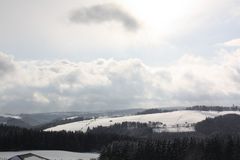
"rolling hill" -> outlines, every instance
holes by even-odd
[[[46,129],[45,131],[59,131],[63,130],[70,131],[81,131],[86,132],[88,128],[90,129],[95,127],[102,126],[110,126],[117,123],[128,122],[136,122],[147,123],[152,124],[149,122],[158,122],[157,128],[155,125],[154,131],[159,132],[190,132],[195,130],[194,125],[198,122],[205,120],[207,118],[213,118],[221,115],[232,114],[236,114],[240,115],[240,111],[224,111],[220,112],[214,111],[203,111],[185,110],[181,110],[179,111],[175,111],[163,113],[150,114],[140,115],[125,116],[117,117],[100,117],[100,118],[81,121],[66,124],[60,125]]]

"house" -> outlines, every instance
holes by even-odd
[[[9,160],[50,160],[48,159],[37,155],[30,153],[26,153],[28,154],[17,155],[8,159]]]

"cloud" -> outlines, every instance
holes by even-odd
[[[45,104],[48,103],[49,103],[49,101],[45,96],[41,94],[36,92],[37,93],[33,93],[33,98],[36,102],[43,103],[44,104],[45,102]]]
[[[233,53],[227,53],[223,56],[212,59],[207,59],[193,55],[185,55],[173,64],[165,67],[154,67],[144,64],[141,60],[137,59],[116,60],[112,59],[100,59],[89,62],[73,62],[66,60],[44,61],[19,61],[6,54],[1,53],[1,63],[11,67],[4,68],[15,68],[13,72],[5,72],[5,78],[1,79],[0,86],[0,112],[16,113],[25,112],[73,111],[72,110],[84,111],[111,109],[118,109],[140,107],[185,106],[200,104],[213,105],[225,105],[240,104],[240,50],[237,50]]]
[[[240,47],[240,38],[238,39],[233,39],[229,41],[225,42],[224,43],[225,46],[232,47]]]
[[[85,24],[89,24],[93,23],[98,24],[102,23],[107,22],[115,21],[121,23],[126,30],[130,31],[134,31],[138,30],[140,26],[139,25],[138,21],[126,11],[120,7],[116,5],[112,4],[100,4],[92,6],[80,8],[80,9],[73,11],[69,19],[70,19],[71,22]]]
[[[0,75],[2,75],[2,76],[9,72],[10,72],[14,71],[15,67],[13,63],[13,58],[10,56],[8,56],[0,52]]]

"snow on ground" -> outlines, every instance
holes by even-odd
[[[129,122],[136,122],[147,123],[151,121],[152,122],[160,122],[163,124],[160,127],[155,129],[155,131],[160,132],[183,132],[194,131],[194,124],[203,120],[204,120],[209,117],[209,118],[213,118],[217,116],[228,114],[239,114],[240,116],[240,111],[225,111],[221,112],[213,111],[196,111],[186,110],[182,110],[180,111],[176,111],[163,113],[149,114],[143,115],[123,116],[125,117],[103,118],[93,119],[76,122],[60,125],[50,128],[49,128],[44,131],[59,131],[63,130],[70,131],[77,131],[82,130],[80,131],[86,132],[88,127],[91,129],[91,128],[99,126],[108,126],[112,125],[116,123]]]
[[[21,117],[16,115],[4,114],[0,114],[0,117],[8,118],[21,119]]]
[[[73,117],[63,118],[63,120],[72,120],[78,118],[78,116],[71,116]]]
[[[9,152],[0,152],[0,160],[4,160],[12,157],[16,155],[19,155],[28,153],[32,153],[49,159],[54,160],[80,160],[78,159],[85,160],[89,160],[93,158],[97,159],[99,156],[99,154],[97,153],[84,153],[70,152],[66,151],[48,150],[38,150],[34,151],[27,151]]]

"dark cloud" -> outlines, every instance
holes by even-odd
[[[118,6],[111,4],[103,4],[99,5],[95,5],[90,7],[84,7],[77,10],[73,11],[70,17],[70,21],[76,23],[90,24],[91,23],[101,23],[111,21],[116,21],[123,24],[121,25],[125,26],[123,27],[129,31],[134,31],[138,29],[139,29],[139,24],[137,21],[137,20],[124,10]]]

